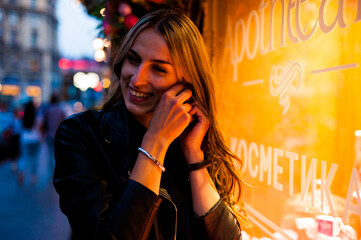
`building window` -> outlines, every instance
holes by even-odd
[[[12,10],[9,14],[9,22],[10,26],[15,27],[18,25],[19,21],[19,16],[17,12],[13,11]]]
[[[18,34],[17,31],[18,30],[12,29],[10,33],[10,41],[11,45],[17,45],[18,43],[17,38]]]
[[[38,15],[34,14],[31,14],[30,17],[30,24],[33,28],[37,28],[39,24],[39,20]]]
[[[35,29],[33,29],[31,33],[31,47],[35,48],[37,47],[38,39],[38,31]]]
[[[30,2],[30,6],[31,8],[35,8],[36,6],[36,2],[38,1],[34,0],[31,0]]]

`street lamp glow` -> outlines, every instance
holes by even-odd
[[[88,83],[88,86],[94,89],[95,88],[96,88],[99,82],[99,75],[95,73],[91,72],[86,75]]]
[[[98,74],[94,73],[91,72],[91,73],[86,74],[82,72],[77,72],[73,77],[73,82],[74,86],[78,88],[82,91],[86,91],[89,88],[96,88],[99,82],[99,78]]]
[[[106,16],[105,15],[106,8],[102,8],[100,11],[100,13],[102,16]]]
[[[109,87],[111,84],[111,82],[109,78],[105,78],[102,80],[103,88],[109,88]]]
[[[106,38],[103,40],[104,47],[108,48],[109,47],[111,46],[111,41]]]
[[[98,38],[94,39],[92,44],[94,49],[96,50],[100,50],[103,49],[104,45],[103,40],[101,38]]]
[[[105,56],[106,56],[104,51],[102,50],[97,50],[97,52],[96,50],[94,54],[94,58],[97,62],[101,62],[105,60]]]

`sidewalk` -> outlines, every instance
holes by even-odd
[[[58,201],[58,197],[52,185],[50,174],[47,170],[47,152],[45,146],[42,146],[41,155],[39,160],[38,181],[36,185],[32,184],[27,180],[23,186],[18,186],[16,173],[12,172],[11,167],[11,163],[7,162],[0,165],[0,217],[1,221],[0,226],[0,238],[8,240],[21,240],[25,239],[32,240],[68,240],[70,235],[70,229],[66,217],[60,212]]]

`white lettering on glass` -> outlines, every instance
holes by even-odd
[[[297,94],[302,91],[304,84],[304,72],[302,66],[298,63],[291,61],[289,61],[284,69],[281,65],[273,65],[272,68],[270,77],[269,82],[269,86],[270,94],[275,97],[279,95],[279,102],[283,107],[283,116],[287,112],[290,106],[290,100],[289,93]],[[296,84],[293,83],[296,82]]]
[[[360,220],[361,222],[361,196],[360,192],[361,186],[359,182],[358,182],[356,169],[354,168],[352,171],[346,201],[346,203],[343,216],[343,222],[347,222],[348,218],[347,218],[350,211],[358,215],[359,215]],[[356,198],[356,204],[353,203],[353,198]]]
[[[331,24],[326,23],[326,19],[328,15],[327,3],[331,1],[322,0],[318,8],[318,13],[313,20],[311,18],[305,27],[301,26],[301,21],[302,11],[301,4],[307,4],[307,0],[292,0],[288,1],[282,0],[270,0],[268,1],[262,0],[257,10],[252,10],[246,18],[241,18],[231,23],[229,15],[227,21],[224,51],[225,52],[230,50],[229,56],[233,67],[233,81],[238,81],[238,65],[243,61],[245,53],[248,60],[254,59],[258,51],[263,55],[275,50],[274,41],[278,38],[280,48],[286,46],[286,35],[291,42],[295,44],[309,40],[313,37],[318,28],[325,34],[330,32],[337,27],[344,28],[348,26],[345,21],[344,0],[338,0],[337,13]],[[353,24],[361,20],[361,0],[357,0],[357,6],[354,11],[356,11],[356,16]],[[275,36],[275,26],[280,26],[280,36]],[[310,22],[314,25],[310,29],[306,34],[305,30]],[[277,6],[281,8],[281,14],[275,14]],[[269,16],[268,20],[264,16]],[[268,32],[268,37],[264,34]],[[268,43],[263,42],[268,39]],[[353,14],[352,12],[347,14]]]
[[[332,216],[337,217],[335,207],[332,196],[331,186],[338,169],[338,165],[333,162],[327,174],[327,165],[326,161],[320,161],[321,165],[320,170],[321,181],[320,188],[316,191],[317,164],[318,160],[313,157],[307,170],[307,156],[281,149],[252,142],[249,145],[246,140],[232,137],[230,143],[230,149],[239,157],[244,160],[243,172],[248,170],[252,179],[257,179],[262,183],[265,178],[264,174],[267,173],[267,185],[283,193],[283,183],[278,182],[279,177],[284,174],[284,163],[289,163],[289,184],[288,193],[290,196],[294,195],[294,189],[295,169],[299,166],[301,167],[300,182],[300,200],[307,206],[305,199],[307,195],[311,197],[311,205],[314,207],[320,207],[320,211],[331,214]],[[344,222],[347,223],[350,212],[359,215],[361,221],[361,192],[356,190],[361,189],[361,185],[358,181],[357,176],[356,169],[354,168],[351,175],[346,200],[346,204],[343,215]],[[320,204],[315,204],[316,196]],[[288,161],[281,161],[282,158],[290,160]]]

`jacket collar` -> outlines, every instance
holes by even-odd
[[[138,122],[130,112],[126,109],[125,104],[121,101],[113,106],[110,110],[104,113],[102,123],[102,136],[105,141],[114,145],[118,146],[122,148],[126,148],[130,147],[130,145],[139,143],[139,139],[142,139],[146,131],[146,128]]]

